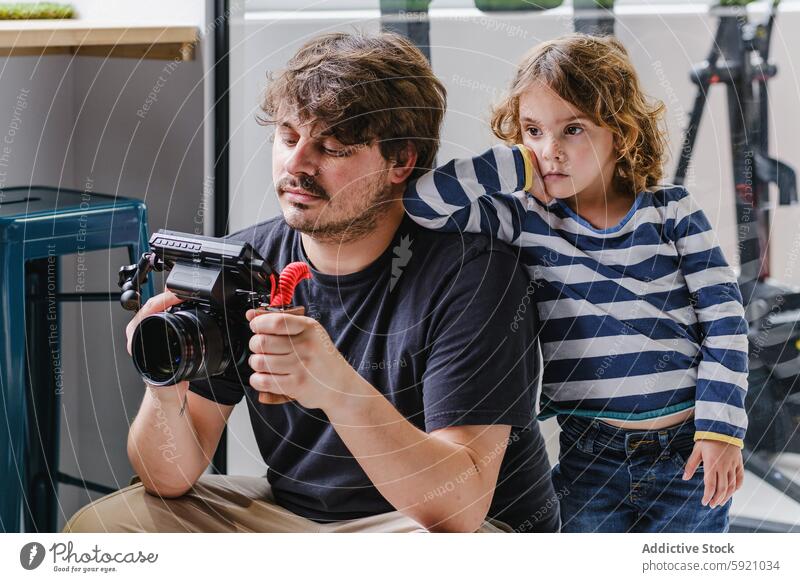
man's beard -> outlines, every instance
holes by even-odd
[[[392,187],[384,182],[385,172],[375,173],[375,181],[363,185],[364,196],[353,196],[350,201],[354,203],[347,208],[336,207],[337,197],[330,197],[309,175],[298,181],[282,180],[278,185],[278,189],[288,186],[300,187],[325,200],[333,201],[314,219],[307,219],[301,215],[289,212],[285,218],[288,225],[295,230],[307,234],[319,242],[345,244],[360,240],[376,230],[380,216],[385,214],[391,201],[393,200]],[[325,221],[325,215],[344,213],[348,216],[329,221]],[[292,204],[293,207],[305,210],[308,206],[301,204]]]

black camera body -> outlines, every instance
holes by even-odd
[[[148,316],[139,323],[132,338],[132,354],[134,365],[146,382],[156,386],[166,386],[185,381],[218,377],[240,384],[247,384],[252,371],[247,362],[249,354],[248,342],[252,334],[245,316],[246,310],[268,304],[274,280],[274,269],[248,243],[161,230],[149,240],[150,251],[143,254],[138,264],[121,267],[119,275],[119,284],[122,289],[121,302],[126,309],[136,311],[140,306],[140,289],[151,270],[169,271],[165,286],[183,301],[163,312]]]

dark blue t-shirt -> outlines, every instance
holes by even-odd
[[[293,303],[306,306],[307,314],[320,322],[349,363],[419,429],[429,432],[448,426],[501,424],[513,426],[488,515],[522,531],[556,531],[558,522],[558,508],[550,478],[544,443],[534,416],[534,402],[539,373],[536,338],[538,324],[526,276],[519,266],[517,250],[481,235],[437,233],[420,228],[405,216],[391,244],[377,260],[360,272],[341,276],[326,275],[313,269],[313,279],[300,282]],[[320,409],[307,409],[294,402],[281,405],[262,405],[251,387],[215,379],[190,383],[192,392],[230,406],[246,398],[256,440],[268,470],[267,475],[277,502],[289,511],[319,522],[353,519],[396,510],[373,485]],[[307,261],[300,235],[278,217],[229,236],[249,243],[279,270],[292,261]]]

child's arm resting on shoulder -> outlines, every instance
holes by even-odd
[[[717,243],[709,221],[690,195],[684,191],[676,203],[674,237],[682,272],[693,298],[694,308],[702,332],[701,358],[697,373],[695,420],[695,447],[688,461],[684,478],[690,478],[702,460],[705,472],[705,489],[703,504],[709,504],[713,507],[724,504],[741,485],[743,474],[741,450],[747,425],[745,406],[748,371],[748,350],[747,327],[741,294],[734,274]]]
[[[526,147],[497,145],[476,157],[452,160],[446,164],[426,173],[408,184],[404,196],[405,210],[419,224],[430,229],[451,232],[476,232],[486,234],[512,243],[519,235],[526,210],[526,191],[530,191],[539,181],[534,158]]]

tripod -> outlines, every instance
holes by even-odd
[[[779,452],[788,440],[792,429],[781,415],[788,396],[797,389],[800,376],[800,293],[769,279],[769,239],[770,223],[769,184],[777,184],[779,205],[791,205],[797,202],[796,176],[793,168],[768,156],[768,103],[767,82],[776,75],[776,67],[768,62],[772,28],[780,0],[774,0],[765,19],[759,23],[750,23],[745,6],[728,7],[714,6],[710,11],[720,19],[714,42],[706,61],[692,68],[691,80],[699,88],[684,137],[674,180],[675,185],[684,183],[710,86],[720,83],[726,87],[736,205],[737,231],[740,265],[739,284],[743,295],[749,327],[749,389],[746,404],[751,423],[745,442],[744,460],[747,469],[794,500],[800,502],[800,486],[775,468],[763,451]],[[744,529],[763,531],[786,531],[780,525],[755,522]],[[764,437],[772,433],[773,439]]]

